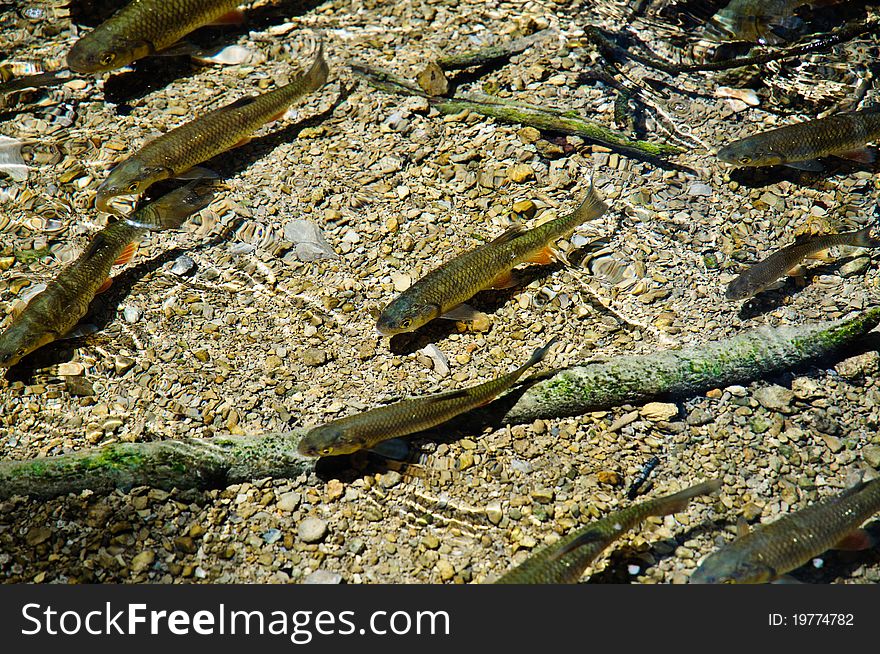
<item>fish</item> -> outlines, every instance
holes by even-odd
[[[867,533],[859,528],[862,523],[880,510],[880,477],[871,481],[859,483],[841,493],[743,534],[707,557],[690,577],[689,583],[716,584],[724,583],[753,584],[770,582],[799,567],[829,549],[865,549],[875,544]]]
[[[133,0],[99,26],[75,42],[66,55],[67,66],[72,70],[81,73],[100,73],[120,68],[142,58],[164,50],[175,44],[185,35],[205,25],[221,22],[229,22],[233,17],[240,19],[240,12],[235,11],[241,0]]]
[[[804,20],[796,14],[802,9],[817,9],[837,4],[844,0],[732,0],[728,4],[717,12],[710,20],[710,25],[727,37],[740,41],[772,45],[797,38],[804,29]]]
[[[376,328],[381,334],[389,336],[415,330],[432,320],[447,314],[480,291],[489,288],[503,288],[511,285],[513,267],[524,262],[548,264],[555,260],[563,260],[562,256],[552,245],[555,241],[571,232],[583,222],[600,217],[609,208],[592,185],[577,209],[570,213],[527,230],[521,224],[515,224],[492,241],[457,256],[430,272],[390,302],[383,310],[377,320]]]
[[[725,294],[726,299],[733,301],[743,300],[757,294],[798,266],[802,260],[813,254],[834,246],[843,245],[862,247],[880,247],[880,240],[870,236],[871,226],[857,231],[835,234],[816,235],[812,236],[803,235],[797,238],[794,243],[781,249],[744,271],[729,284]]]
[[[318,457],[348,454],[364,449],[371,449],[385,441],[425,430],[445,422],[464,412],[486,404],[513,385],[527,370],[542,361],[558,338],[554,337],[543,346],[535,350],[529,360],[511,372],[479,385],[424,397],[411,398],[332,421],[314,428],[305,434],[298,445],[298,452],[305,456]]]
[[[326,81],[329,69],[320,46],[315,60],[309,70],[286,85],[267,93],[256,96],[246,96],[171,130],[143,146],[137,153],[116,165],[97,189],[96,206],[100,211],[109,211],[108,202],[117,195],[140,194],[153,183],[193,171],[196,165],[229,149],[248,142],[251,133],[267,122],[280,118],[296,99],[321,87]]]
[[[114,265],[126,263],[134,253],[136,243],[149,230],[176,229],[192,214],[208,204],[212,196],[211,192],[198,192],[195,188],[198,182],[191,183],[169,193],[137,210],[131,216],[131,221],[123,219],[114,222],[95,234],[80,257],[63,270],[43,291],[33,297],[22,311],[0,335],[0,369],[13,366],[30,353],[69,334],[86,313],[92,300],[109,281],[109,272]]]
[[[873,108],[854,112],[843,113],[777,128],[735,141],[721,148],[716,155],[720,161],[737,166],[748,167],[758,167],[782,165],[808,170],[821,170],[814,160],[833,155],[867,163],[873,162],[873,153],[865,149],[866,144],[875,141],[880,135],[880,109]]]
[[[677,493],[645,501],[615,512],[582,528],[572,531],[555,543],[545,547],[528,558],[524,562],[502,575],[493,583],[500,584],[556,584],[577,582],[588,565],[615,540],[650,516],[663,516],[683,511],[692,499],[717,492],[721,486],[720,480],[709,480],[685,489]]]

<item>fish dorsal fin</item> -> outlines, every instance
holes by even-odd
[[[558,560],[577,549],[592,542],[597,542],[603,540],[603,534],[598,530],[594,528],[590,528],[585,532],[578,536],[565,546],[552,555],[552,560]]]
[[[740,515],[737,520],[737,526],[736,524],[737,532],[737,536],[741,538],[749,534],[749,527],[747,522],[744,516]]]
[[[258,96],[244,96],[227,105],[224,108],[228,109],[239,108],[246,106],[250,104],[256,100]]]
[[[812,234],[806,233],[802,233],[795,236],[794,244],[798,244],[803,243],[813,238],[815,236]]]
[[[467,396],[469,389],[458,389],[427,397],[419,401],[424,401],[428,403],[432,403]]]
[[[518,223],[514,223],[509,227],[500,235],[491,241],[490,244],[499,244],[511,241],[523,234],[526,230],[522,224]]]

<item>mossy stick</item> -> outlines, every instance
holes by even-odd
[[[727,339],[680,350],[669,350],[647,355],[615,357],[607,361],[564,369],[526,389],[509,393],[488,406],[457,418],[451,425],[473,425],[481,422],[519,423],[609,409],[619,405],[673,397],[685,397],[735,383],[748,383],[766,376],[811,365],[854,345],[880,322],[880,307],[874,307],[852,318],[833,322],[780,328],[761,327]],[[298,430],[289,433],[260,436],[234,436],[135,443],[117,443],[79,452],[29,460],[0,462],[0,499],[19,494],[45,498],[88,489],[99,492],[142,485],[164,488],[213,488],[266,477],[291,477],[313,470],[314,461],[297,454],[297,445],[303,432]]]

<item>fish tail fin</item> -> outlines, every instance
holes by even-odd
[[[554,336],[543,346],[535,350],[530,358],[520,369],[523,371],[541,362],[546,356],[552,346],[559,340],[559,336]]]
[[[173,229],[178,229],[189,216],[209,204],[214,194],[210,191],[199,192],[195,189],[201,181],[196,180],[167,194],[139,210],[124,220],[132,226],[152,231],[159,231]]]
[[[308,84],[309,90],[315,90],[321,87],[326,81],[329,75],[329,67],[324,55],[324,46],[323,39],[319,37],[318,42],[318,50],[314,61],[304,78]]]
[[[880,247],[880,239],[871,236],[871,232],[872,226],[868,226],[858,231],[854,234],[853,243],[851,244],[861,247]]]
[[[574,212],[573,216],[578,220],[578,224],[600,217],[609,208],[595,187],[592,178],[590,186],[585,196],[578,207]]]
[[[657,513],[654,515],[667,515],[679,512],[685,509],[691,500],[697,497],[711,494],[718,491],[721,486],[721,481],[717,479],[703,482],[685,489],[675,494],[658,499],[656,507]]]

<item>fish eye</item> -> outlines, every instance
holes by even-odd
[[[747,164],[751,162],[751,158],[748,156],[741,156],[738,161],[742,164]]]
[[[408,329],[411,325],[412,323],[412,319],[406,318],[408,319],[404,319],[401,323],[401,325],[404,329]]]
[[[325,456],[330,455],[333,451],[331,447],[326,447],[321,450],[321,454]]]
[[[138,191],[139,185],[137,182],[132,182],[128,187],[128,191],[133,193]]]
[[[109,52],[101,56],[100,61],[101,65],[108,65],[112,64],[115,59],[115,53]]]

